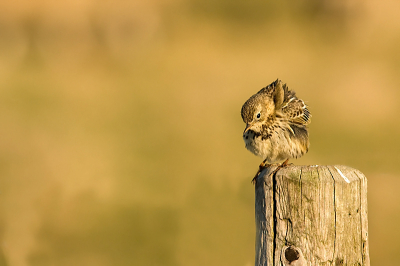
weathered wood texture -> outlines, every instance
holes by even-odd
[[[348,265],[370,266],[368,243],[367,196],[367,179],[360,171],[344,166],[338,165],[336,166],[289,166],[281,169],[274,175],[270,174],[275,170],[276,166],[272,166],[262,171],[257,179],[255,190],[256,230],[256,266],[265,265],[269,266],[288,265],[308,265],[313,266],[318,265],[331,266]]]

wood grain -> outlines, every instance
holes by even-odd
[[[368,244],[367,193],[367,181],[365,177],[360,171],[344,166],[289,166],[281,169],[274,175],[270,174],[276,169],[276,165],[263,170],[257,179],[255,188],[256,234],[256,254],[255,265],[336,265],[370,265]]]

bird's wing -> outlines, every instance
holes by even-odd
[[[258,93],[262,93],[272,98],[274,102],[275,106],[275,108],[280,109],[284,101],[284,91],[283,86],[286,84],[282,84],[282,81],[278,79],[277,80],[273,82],[269,85],[260,90]]]
[[[307,108],[307,106],[304,102],[303,100],[297,98],[295,93],[294,91],[290,91],[286,85],[286,84],[283,85],[284,95],[284,100],[281,109],[289,121],[296,124],[305,125],[309,124],[311,121],[311,114]]]

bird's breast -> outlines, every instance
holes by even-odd
[[[271,142],[268,138],[264,137],[259,133],[257,133],[251,130],[248,130],[243,136],[246,148],[247,149],[254,154],[263,158],[266,158],[269,153],[270,153],[272,148],[271,146]]]
[[[290,158],[298,158],[308,151],[308,135],[306,130],[301,131],[297,129],[293,131],[282,127],[278,127],[269,134],[263,134],[248,130],[243,136],[246,148],[254,154],[264,159],[269,163],[272,163]]]

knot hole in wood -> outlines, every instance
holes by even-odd
[[[308,265],[301,250],[298,248],[294,246],[290,245],[291,246],[284,246],[281,252],[281,260],[283,265],[288,266],[304,266]]]
[[[286,260],[290,263],[294,261],[299,259],[300,257],[300,253],[294,248],[290,246],[285,250],[285,256]]]

